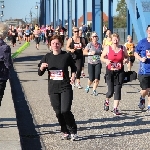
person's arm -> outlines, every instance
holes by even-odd
[[[101,57],[102,58],[100,58],[102,62],[107,63],[108,59],[106,57],[108,53],[109,46],[106,46],[102,52]]]
[[[67,41],[66,50],[73,53],[75,50],[70,48],[70,46],[72,39],[70,37]]]
[[[46,64],[45,66],[44,68],[42,65],[43,64],[44,64],[48,63],[46,61],[46,54],[42,59],[38,65],[39,69],[38,67],[38,75],[41,76],[45,73],[46,69],[48,66],[46,68]]]
[[[86,47],[85,40],[86,39],[82,38],[83,49]]]
[[[88,44],[87,45],[83,51],[83,55],[89,55],[90,54],[89,51],[90,47],[90,43]]]
[[[127,50],[125,46],[123,46],[124,54],[124,56],[127,60],[129,56],[128,55]]]
[[[138,59],[140,62],[141,60],[142,59],[140,55],[142,47],[141,49],[141,44],[142,46],[141,40],[137,45],[135,49],[134,55],[136,59]]]

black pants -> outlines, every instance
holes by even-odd
[[[7,80],[1,80],[0,83],[0,105],[1,107],[1,103],[4,93],[4,92],[6,85]]]
[[[77,68],[76,78],[79,79],[80,79],[82,69],[83,59],[84,58],[79,58],[81,59],[76,59],[75,62],[75,64]]]
[[[73,98],[73,91],[71,90],[66,90],[65,92],[61,93],[57,93],[49,95],[50,97],[51,104],[56,114],[56,116],[58,119],[58,121],[61,127],[61,132],[66,133],[76,134],[77,132],[77,126],[75,122],[74,116],[71,111],[71,107]]]
[[[106,76],[106,81],[108,88],[108,92],[106,94],[106,98],[111,98],[113,95],[114,93],[114,100],[121,100],[121,90],[124,79],[124,72],[122,72],[115,74],[115,73],[112,75],[111,76],[107,75]]]
[[[60,35],[61,38],[64,44],[65,35],[64,37],[64,35]]]
[[[35,37],[35,41],[37,45],[38,44],[40,43],[40,37]]]

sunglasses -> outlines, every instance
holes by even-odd
[[[93,36],[93,39],[95,37],[96,38],[99,36]]]
[[[76,33],[80,31],[74,31]]]

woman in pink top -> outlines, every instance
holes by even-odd
[[[102,60],[105,64],[106,62],[106,73],[105,77],[108,88],[108,92],[106,94],[106,99],[104,103],[104,110],[108,111],[109,109],[109,100],[113,95],[114,93],[114,109],[113,111],[115,115],[119,115],[120,114],[118,110],[119,102],[121,99],[121,91],[122,85],[124,82],[124,67],[123,63],[128,63],[128,55],[125,47],[121,45],[119,45],[119,35],[117,34],[112,34],[112,45],[110,46],[106,46],[103,51],[101,57],[101,62]]]

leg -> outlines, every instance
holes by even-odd
[[[119,102],[121,99],[121,91],[122,85],[115,85],[114,88],[114,108],[117,108],[119,106]]]
[[[79,59],[77,59],[75,64],[77,68],[77,72],[76,76],[77,80],[77,85],[79,89],[83,88],[80,86],[80,79],[82,68],[82,58]]]
[[[61,132],[66,133],[68,133],[68,129],[67,129],[65,120],[62,114],[61,113],[61,95],[59,94],[51,94],[50,97],[51,104],[53,108],[54,112],[55,110],[56,116],[58,119],[58,121],[61,127]]]
[[[96,64],[95,67],[95,75],[94,79],[95,79],[93,87],[93,91],[96,91],[96,89],[98,86],[100,78],[101,70],[102,64],[100,63],[98,64]]]
[[[6,86],[6,82],[8,81],[2,80],[4,81],[0,81],[0,105],[1,107],[1,103],[4,93],[5,88]]]
[[[67,128],[71,134],[76,134],[77,132],[77,126],[75,122],[74,116],[71,111],[71,107],[73,98],[73,91],[71,90],[66,90],[65,92],[61,93],[61,113],[63,114],[67,127]]]

